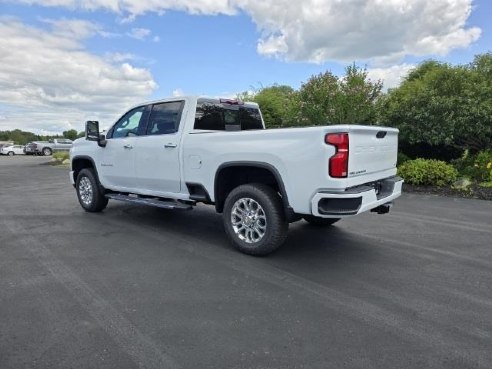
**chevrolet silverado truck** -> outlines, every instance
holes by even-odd
[[[198,203],[214,205],[217,212],[222,214],[225,232],[237,249],[250,255],[265,255],[277,249],[286,239],[289,223],[303,219],[316,226],[328,226],[344,218],[356,215],[370,210],[380,214],[387,213],[394,199],[400,196],[403,180],[396,176],[398,129],[378,126],[339,125],[302,128],[266,129],[258,105],[234,100],[194,97],[179,97],[141,104],[129,110],[104,134],[100,134],[98,121],[87,121],[86,136],[75,141],[70,151],[71,168],[70,179],[75,188],[81,208],[89,212],[101,212],[107,205],[109,199],[170,209],[190,210]]]
[[[48,141],[35,141],[27,144],[24,149],[24,153],[27,155],[40,155],[49,156],[53,154],[53,152],[62,151],[69,151],[72,145],[72,140],[68,139],[51,139]]]

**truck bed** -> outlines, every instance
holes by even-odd
[[[375,126],[337,125],[329,126],[241,131],[192,131],[184,137],[184,182],[205,183],[207,188],[213,189],[214,177],[220,165],[230,162],[240,162],[263,163],[274,168],[282,178],[291,205],[298,213],[311,213],[310,200],[318,191],[344,191],[349,188],[369,183],[396,175],[397,145],[398,129]],[[349,153],[348,176],[344,178],[331,178],[328,171],[329,159],[335,154],[336,148],[325,143],[325,137],[328,133],[349,132]]]

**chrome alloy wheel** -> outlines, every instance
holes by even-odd
[[[81,200],[84,204],[88,206],[92,203],[93,195],[93,190],[91,182],[88,177],[85,177],[85,176],[80,179],[78,187],[79,195]]]
[[[231,213],[231,221],[233,229],[238,238],[247,243],[257,243],[264,237],[267,227],[266,215],[261,205],[256,201],[250,198],[241,198],[234,203]]]

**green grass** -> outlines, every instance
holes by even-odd
[[[61,152],[57,152],[53,153],[52,157],[53,159],[52,163],[53,165],[61,167],[67,168],[71,167],[69,163],[63,163],[64,161],[69,159],[69,152],[67,151],[63,151]]]
[[[69,159],[69,152],[67,151],[62,151],[60,152],[56,152],[51,156],[57,161],[62,162],[67,159]]]

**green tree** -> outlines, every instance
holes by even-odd
[[[78,134],[78,132],[74,129],[69,129],[71,130],[63,131],[63,137],[71,140],[75,140],[77,138]]]
[[[297,93],[292,87],[284,85],[274,85],[262,89],[253,95],[245,95],[243,99],[256,102],[260,106],[265,124],[268,128],[275,127],[287,127],[299,124],[299,103]]]
[[[492,54],[488,53],[476,57],[472,64],[464,66],[454,66],[434,61],[426,61],[410,72],[400,87],[392,90],[379,102],[379,120],[380,124],[395,126],[400,129],[400,139],[405,143],[412,145],[449,146],[476,151],[490,147],[492,140]]]
[[[29,142],[34,141],[39,139],[39,136],[31,132],[24,131],[17,129],[16,129],[12,131],[0,131],[0,140],[5,141],[12,141],[17,144],[22,145],[24,145]]]
[[[373,81],[368,78],[368,73],[366,69],[358,67],[354,64],[345,68],[345,75],[341,78],[337,77],[329,71],[312,77],[305,83],[301,86],[299,94],[301,114],[305,122],[311,125],[342,124],[370,124],[374,123],[377,115],[376,103],[377,99],[381,96],[382,84],[381,80]]]

